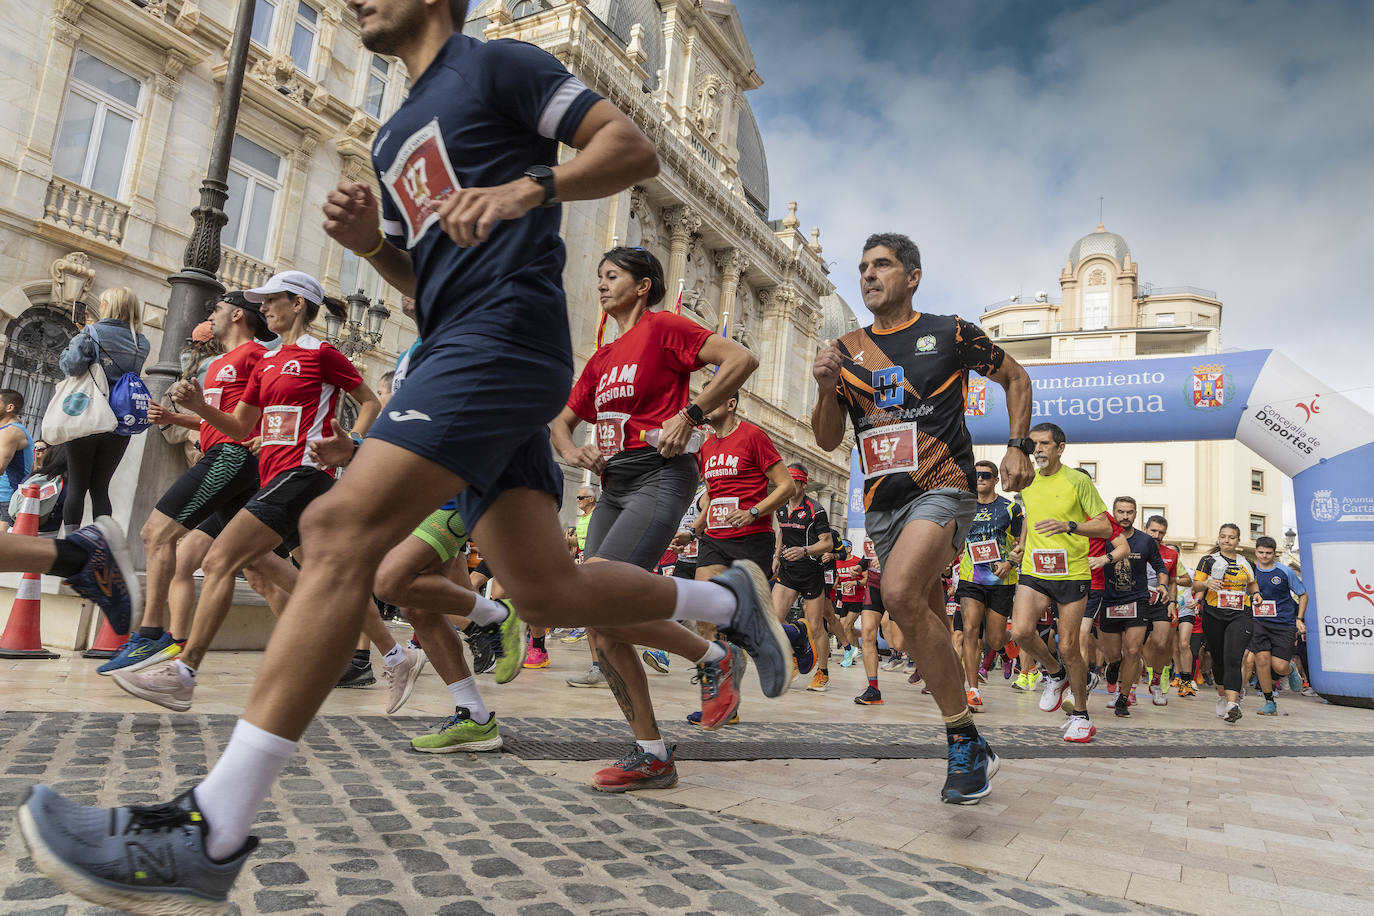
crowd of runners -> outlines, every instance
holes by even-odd
[[[279,616],[243,716],[206,779],[163,805],[85,808],[42,785],[30,789],[17,819],[37,868],[72,893],[131,912],[219,912],[257,841],[250,828],[303,732],[332,689],[374,683],[370,646],[381,655],[387,713],[401,710],[426,665],[440,674],[455,704],[452,716],[410,743],[417,752],[492,751],[503,741],[477,680],[489,671],[496,686],[548,665],[550,639],[587,643],[592,664],[568,686],[610,690],[635,740],[625,755],[592,777],[605,792],[672,786],[678,769],[659,726],[647,671],[690,670],[702,699],[688,720],[706,731],[736,723],[754,676],[765,699],[797,686],[831,690],[831,664],[863,667],[868,681],[855,704],[883,705],[882,673],[922,685],[945,721],[948,750],[943,802],[972,805],[989,794],[1000,760],[974,719],[991,704],[982,685],[998,674],[1062,717],[1064,741],[1091,742],[1096,711],[1129,718],[1138,688],[1157,707],[1214,686],[1219,717],[1234,725],[1252,673],[1267,716],[1302,655],[1303,586],[1263,538],[1246,560],[1234,525],[1222,526],[1215,550],[1186,569],[1156,516],[1138,530],[1134,498],[1117,495],[1109,508],[1087,475],[1061,463],[1068,443],[1054,423],[1033,425],[1027,372],[969,321],[915,310],[921,253],[906,235],[875,233],[858,252],[861,294],[874,323],[823,346],[810,369],[820,392],[809,422],[818,448],[836,450],[851,428],[861,459],[866,538],[854,545],[807,492],[808,474],[741,413],[738,393],[759,364],[743,346],[664,309],[665,274],[654,252],[630,246],[608,250],[597,267],[599,304],[618,332],[575,376],[563,288],[559,202],[607,197],[657,173],[656,150],[628,118],[532,45],[461,36],[463,3],[353,2],[366,48],[403,59],[415,82],[372,148],[381,199],[364,182],[342,182],[324,201],[325,230],[404,294],[420,337],[376,388],[309,326],[329,302],[317,277],[293,269],[214,303],[209,319],[223,353],[174,387],[152,420],[196,431],[204,457],[165,492],[141,530],[148,566],[144,593],[117,525],[106,516],[57,540],[0,535],[4,569],[58,574],[99,605],[129,644],[99,670],[128,693],[172,710],[191,709],[197,680],[214,675],[207,649],[230,608],[240,571]],[[1004,388],[1010,424],[1001,462],[976,461],[963,413],[970,371]],[[553,456],[588,473],[575,529],[558,522],[563,477]],[[414,640],[397,642],[378,608],[393,608],[413,626]],[[344,394],[361,406],[350,430],[338,422]],[[709,381],[693,394],[692,375],[710,366]],[[559,143],[579,152],[560,165]],[[1099,684],[1108,702],[1090,709]]]

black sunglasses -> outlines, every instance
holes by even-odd
[[[983,480],[993,479],[995,475],[991,472],[985,471],[977,471],[976,475],[978,479]]]

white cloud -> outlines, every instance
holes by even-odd
[[[765,87],[751,95],[767,147],[774,212],[797,198],[804,227],[818,224],[839,292],[861,312],[854,270],[860,244],[869,231],[904,230],[920,244],[926,269],[918,304],[977,318],[985,305],[1018,291],[1057,290],[1057,276],[1073,241],[1096,226],[1098,195],[1106,197],[1105,224],[1126,238],[1147,282],[1214,288],[1224,303],[1223,345],[1228,348],[1278,348],[1374,412],[1374,378],[1362,353],[1374,336],[1365,269],[1374,249],[1372,150],[1374,143],[1374,55],[1367,53],[1374,8],[1361,4],[1169,3],[1136,7],[1100,4],[1072,10],[1025,34],[1035,50],[1003,42],[973,5],[945,5],[936,21],[912,4],[874,2],[853,15],[777,0],[740,2]]]

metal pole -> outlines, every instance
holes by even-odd
[[[207,172],[201,184],[199,205],[192,212],[194,224],[184,255],[182,269],[169,278],[170,288],[157,364],[147,370],[145,380],[154,399],[160,399],[181,373],[180,355],[194,326],[207,316],[207,304],[225,291],[216,277],[221,262],[221,231],[228,219],[223,208],[228,196],[226,181],[241,98],[256,0],[240,0],[228,53],[225,77],[221,92],[219,118],[215,126]],[[181,447],[168,444],[159,433],[148,432],[129,525],[130,545],[140,568],[144,561],[141,539],[136,536],[161,494],[186,467]]]

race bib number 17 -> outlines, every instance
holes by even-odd
[[[447,197],[461,187],[450,163],[437,116],[402,143],[391,165],[382,175],[382,183],[399,210],[406,226],[406,247],[410,248],[440,219],[436,209]]]

